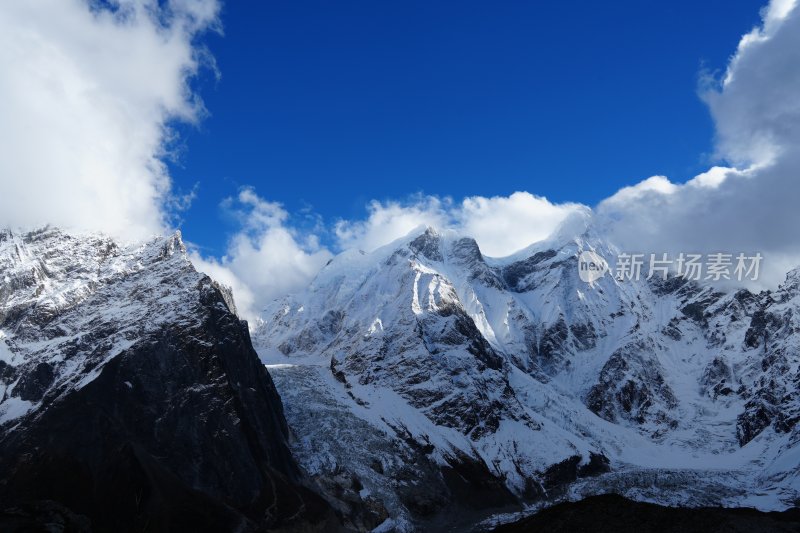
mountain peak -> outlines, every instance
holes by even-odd
[[[596,237],[596,233],[594,229],[594,219],[592,211],[588,207],[582,206],[569,213],[557,227],[551,236],[547,240],[559,242],[578,239],[586,239]]]
[[[415,252],[433,261],[441,261],[444,259],[442,251],[442,240],[440,235],[434,228],[429,226],[425,230],[422,234],[409,243],[409,248]]]
[[[197,272],[186,258],[180,232],[141,243],[120,245],[106,236],[69,234],[53,227],[26,233],[0,232],[0,502],[21,506],[45,500],[61,503],[89,519],[93,530],[118,530],[132,524],[147,524],[164,531],[272,530],[299,518],[301,509],[324,513],[327,505],[307,490],[287,445],[288,430],[274,385],[253,349],[246,326],[234,314],[234,304],[210,278]],[[7,515],[0,517],[0,529],[7,530]],[[330,530],[324,526],[298,529]]]

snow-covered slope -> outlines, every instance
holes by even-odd
[[[483,482],[498,481],[514,496],[527,501],[615,490],[638,498],[683,505],[744,504],[778,510],[798,499],[800,456],[798,422],[800,270],[790,273],[785,284],[775,293],[726,292],[682,279],[617,281],[608,275],[590,284],[578,279],[577,256],[587,249],[612,257],[617,250],[595,233],[587,217],[576,216],[551,238],[505,259],[485,258],[473,239],[427,228],[371,253],[349,251],[331,260],[306,291],[274,303],[266,310],[253,338],[257,351],[272,370],[287,407],[289,425],[298,437],[301,465],[324,480],[345,470],[387,507],[391,520],[410,523],[462,503],[462,494],[451,486],[421,512],[405,492],[407,483],[385,468],[361,468],[365,464],[393,465],[409,450],[422,450],[418,473],[441,470],[432,476],[446,479],[447,469],[469,467]],[[361,432],[337,430],[343,423],[317,424],[304,401],[311,390],[328,398],[327,418],[360,419]],[[353,461],[347,450],[363,449],[363,460]],[[364,448],[361,441],[372,442],[381,434],[383,445]],[[338,438],[335,449],[323,443]]]
[[[51,530],[51,523],[65,523],[66,530],[123,531],[260,531],[266,527],[323,525],[331,514],[325,502],[303,486],[303,481],[287,446],[288,433],[280,400],[269,376],[253,350],[246,324],[235,317],[224,290],[192,267],[179,234],[135,245],[119,245],[104,236],[72,235],[48,228],[32,232],[0,232],[0,530]]]
[[[197,300],[195,287],[203,275],[195,273],[185,257],[179,235],[128,248],[121,248],[110,239],[100,236],[73,237],[51,229],[19,235],[8,231],[0,233],[0,322],[3,328],[3,378],[0,382],[0,423],[10,428],[18,418],[39,408],[46,396],[55,397],[83,387],[94,379],[110,359],[130,348],[137,339],[168,324],[197,321],[192,309]],[[102,342],[97,342],[98,332],[104,332]]]

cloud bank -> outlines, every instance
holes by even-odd
[[[358,221],[339,221],[335,227],[339,248],[357,248],[370,251],[406,235],[415,228],[424,225],[455,230],[460,233],[474,237],[486,255],[500,257],[508,255],[549,236],[570,213],[584,207],[579,204],[556,204],[527,192],[516,192],[508,196],[483,197],[479,196],[467,197],[459,203],[431,196],[419,197],[407,202],[371,202],[368,207],[368,218]]]
[[[337,251],[349,249],[371,251],[404,236],[422,225],[454,230],[462,234],[474,236],[487,255],[505,256],[549,236],[572,211],[587,209],[579,204],[556,205],[543,198],[519,191],[507,197],[469,197],[459,203],[431,196],[416,196],[404,202],[370,202],[365,220],[339,220],[330,231],[320,224],[312,231],[302,230],[293,225],[288,212],[279,204],[264,200],[251,188],[243,188],[236,198],[226,199],[221,205],[240,222],[241,228],[230,240],[225,256],[220,259],[208,258],[195,251],[192,258],[199,269],[233,288],[241,315],[251,320],[258,316],[258,311],[273,299],[303,288]],[[326,248],[319,242],[325,237],[332,243]]]
[[[652,177],[634,186],[623,189],[597,207],[596,213],[610,231],[612,239],[628,249],[652,252],[697,251],[706,252],[761,252],[766,256],[764,283],[769,286],[779,282],[787,270],[800,264],[800,210],[797,205],[800,195],[800,47],[800,10],[794,1],[774,0],[762,13],[763,23],[742,38],[723,78],[716,85],[704,88],[703,96],[715,121],[717,154],[730,166],[715,167],[683,184],[676,184],[663,177]]]
[[[0,226],[25,227],[52,224],[71,229],[102,231],[126,239],[138,239],[167,229],[171,212],[182,200],[173,196],[164,160],[168,155],[171,120],[194,123],[205,113],[202,103],[189,87],[189,80],[197,73],[205,53],[195,45],[197,35],[218,25],[219,5],[216,0],[110,0],[103,3],[85,0],[7,0],[0,4],[0,116]]]

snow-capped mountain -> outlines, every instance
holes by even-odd
[[[578,278],[577,256],[588,249],[608,257],[618,252],[593,229],[588,219],[578,216],[547,240],[504,259],[484,257],[474,239],[428,228],[368,254],[352,250],[333,259],[305,291],[273,303],[253,330],[254,351],[247,325],[236,317],[231,293],[191,267],[179,234],[127,246],[97,235],[72,235],[50,228],[33,232],[0,232],[0,507],[0,527],[56,522],[79,530],[90,521],[96,529],[249,530],[275,526],[384,531],[469,529],[488,516],[611,491],[636,499],[681,506],[720,505],[781,509],[797,504],[800,487],[800,368],[800,269],[790,272],[779,290],[757,294],[681,280],[619,281],[608,275],[588,284]]]
[[[295,440],[291,446],[299,463],[327,494],[349,494],[353,508],[367,504],[383,518],[382,528],[412,529],[415,524],[475,520],[477,503],[489,508],[520,501],[531,503],[613,491],[638,499],[677,505],[745,505],[782,510],[800,499],[800,397],[800,269],[791,272],[777,292],[723,291],[717,287],[680,278],[620,281],[609,275],[589,284],[578,279],[578,254],[589,249],[609,258],[618,252],[594,230],[588,216],[577,215],[550,238],[502,260],[484,257],[474,239],[428,228],[370,253],[348,251],[333,259],[306,290],[268,306],[254,334],[254,345],[275,378]]]
[[[306,488],[287,445],[287,430],[280,399],[268,374],[253,350],[246,324],[234,316],[230,295],[191,265],[179,234],[135,245],[121,245],[103,236],[68,234],[49,228],[31,233],[0,231],[0,526],[1,530],[134,531],[255,531],[266,527],[325,523],[333,514],[325,502]]]

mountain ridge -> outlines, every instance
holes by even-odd
[[[304,291],[273,302],[251,329],[237,318],[232,293],[192,267],[179,234],[138,244],[121,244],[101,235],[73,236],[50,227],[27,233],[0,231],[0,472],[0,500],[17,514],[0,515],[0,524],[26,513],[118,528],[123,524],[202,528],[324,527],[384,531],[451,528],[467,530],[493,514],[542,508],[557,502],[613,492],[635,500],[674,506],[749,506],[771,511],[796,506],[799,498],[800,269],[793,269],[778,290],[756,293],[675,278],[619,281],[608,275],[587,284],[578,278],[578,255],[588,249],[608,258],[618,251],[579,217],[560,233],[507,258],[486,258],[473,238],[426,227],[373,252],[348,251],[332,259]],[[114,507],[118,501],[137,502],[133,507]]]
[[[282,404],[269,375],[253,351],[247,326],[234,315],[220,286],[192,268],[179,234],[134,245],[119,245],[104,236],[72,236],[52,228],[26,233],[0,233],[0,328],[3,332],[0,382],[0,527],[43,527],[42,519],[78,530],[153,531],[216,531],[223,530],[258,531],[266,527],[303,528],[328,523],[335,528],[339,521],[327,503],[310,490],[290,452]]]
[[[331,260],[306,290],[269,305],[254,333],[256,349],[273,371],[281,394],[303,395],[290,389],[304,384],[298,373],[315,371],[339,399],[340,412],[359,416],[383,433],[387,442],[411,440],[428,448],[427,459],[444,466],[454,450],[482,464],[522,502],[595,494],[614,489],[636,499],[679,505],[750,505],[772,510],[796,505],[800,483],[794,468],[800,461],[799,435],[796,428],[799,330],[797,320],[800,298],[791,274],[778,290],[754,294],[746,289],[728,290],[679,278],[619,281],[608,275],[589,284],[578,279],[577,255],[588,249],[608,258],[618,252],[580,217],[554,237],[506,258],[485,258],[475,240],[425,227],[372,253],[348,252]],[[297,430],[314,442],[327,436],[299,421]],[[401,504],[394,514],[410,524],[420,517]],[[391,482],[351,464],[375,485]],[[661,475],[671,490],[659,490],[651,480]],[[288,416],[290,427],[302,413],[302,406],[295,406],[297,412]],[[581,478],[581,470],[594,462],[591,477]],[[325,469],[316,463],[312,470],[325,477]]]

